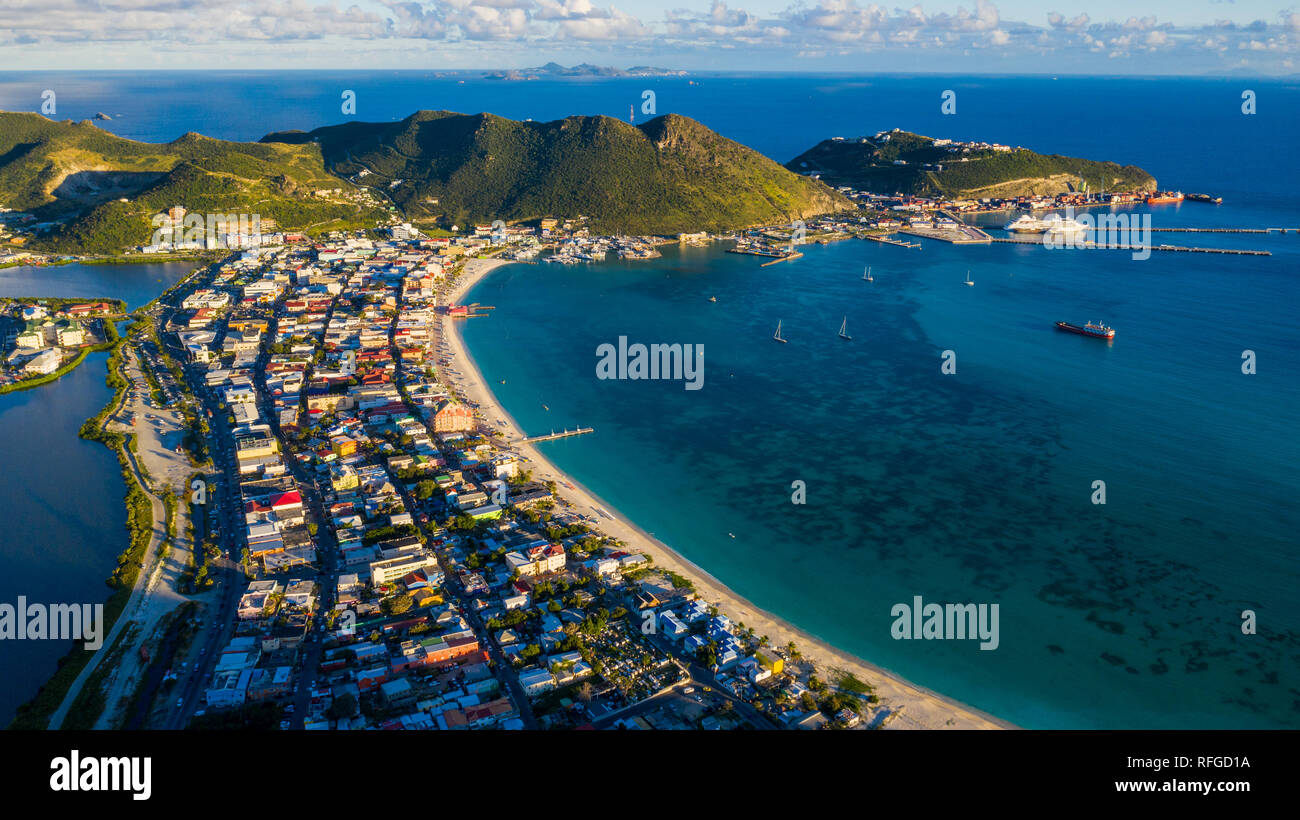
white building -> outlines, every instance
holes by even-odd
[[[61,354],[59,350],[50,349],[41,351],[24,365],[24,371],[29,374],[48,375],[54,373],[58,368],[61,362]]]

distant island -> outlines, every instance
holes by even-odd
[[[1156,191],[1156,179],[1139,167],[1056,155],[1045,155],[1023,148],[993,143],[938,139],[895,129],[866,137],[827,139],[791,160],[785,167],[800,174],[814,174],[830,185],[884,194],[894,193],[947,198],[998,198],[1059,194],[1069,192],[1132,191]]]
[[[542,66],[515,70],[502,70],[487,72],[483,76],[488,79],[495,79],[516,81],[534,79],[545,77],[588,78],[654,77],[687,76],[685,71],[647,66],[633,66],[626,69],[582,63],[568,68],[552,61]]]

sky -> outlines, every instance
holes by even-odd
[[[1186,75],[1300,75],[1300,8],[1263,0],[936,0],[896,5],[849,0],[462,0],[0,0],[0,70],[363,69],[439,69],[526,68],[552,61],[616,66],[647,65],[691,71],[726,71]]]

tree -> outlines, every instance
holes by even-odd
[[[594,688],[590,682],[583,682],[583,684],[577,689],[577,696],[580,701],[587,703],[592,700],[594,693]]]
[[[380,608],[387,615],[394,615],[401,614],[411,609],[415,602],[409,592],[402,591],[381,601]]]
[[[423,480],[416,485],[415,496],[418,500],[427,500],[432,497],[437,488],[436,482],[429,480]]]
[[[356,697],[349,693],[345,693],[334,699],[327,713],[328,717],[335,720],[351,717],[355,713],[357,705]]]

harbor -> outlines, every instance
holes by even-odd
[[[964,222],[943,211],[937,211],[933,222],[912,223],[906,227],[900,229],[901,233],[924,238],[933,239],[959,245],[974,244],[989,244],[993,238],[982,229]]]

